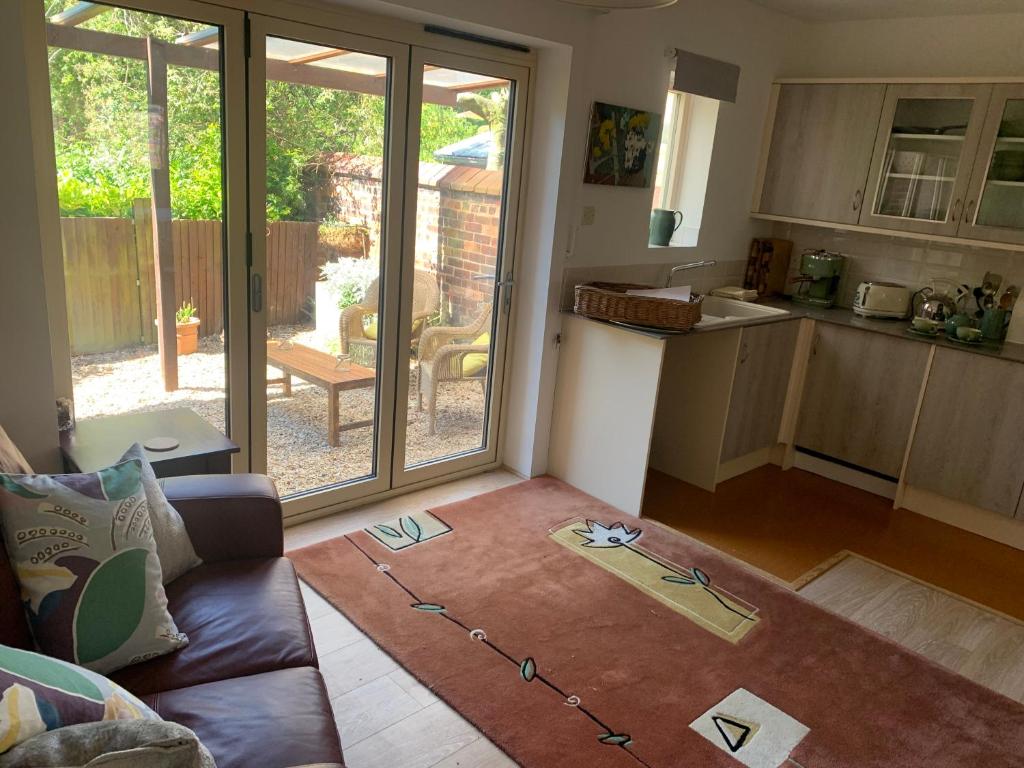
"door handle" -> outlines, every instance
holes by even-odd
[[[510,313],[512,293],[512,287],[515,283],[512,272],[508,271],[504,278],[496,283],[499,288],[503,290],[503,310],[506,314]]]
[[[961,198],[957,198],[954,203],[952,207],[952,221],[955,222],[959,221],[963,202]]]
[[[858,211],[862,205],[863,197],[863,193],[861,189],[857,189],[854,195],[852,209],[853,207],[853,211]]]
[[[261,312],[263,307],[263,285],[262,276],[258,273],[253,273],[251,277],[251,292],[250,299],[252,312]]]
[[[967,205],[965,212],[965,221],[972,224],[975,223],[972,221],[977,203],[977,200],[971,200]]]

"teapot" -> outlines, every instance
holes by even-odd
[[[924,318],[942,323],[962,312],[961,305],[970,293],[969,287],[965,285],[957,285],[945,280],[935,280],[932,285],[924,287],[914,294],[913,300],[914,316]]]

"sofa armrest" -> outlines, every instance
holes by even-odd
[[[267,476],[254,474],[221,474],[217,475],[200,475],[166,478],[163,482],[164,492],[169,502],[181,515],[198,556],[208,563],[241,559],[279,557],[283,555],[283,521],[281,504],[274,483]]]

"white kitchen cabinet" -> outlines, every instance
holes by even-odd
[[[798,319],[783,322],[744,327],[742,331],[730,398],[727,423],[721,453],[720,462],[724,463],[777,445],[780,425],[788,388],[799,327]]]
[[[1020,244],[1024,244],[1024,84],[995,86],[968,192],[964,215],[959,230],[959,236],[975,239]]]
[[[970,181],[992,92],[992,86],[968,84],[924,84],[920,85],[890,85],[887,90],[867,184],[867,203],[859,219],[862,225],[927,234],[956,236],[963,216]]]
[[[882,334],[820,322],[816,326],[805,379],[795,442],[796,447],[895,480],[900,475],[930,351],[929,345]]]
[[[1018,513],[1024,481],[1024,460],[1020,448],[1024,427],[1024,400],[1019,393],[1024,392],[1024,364],[937,347],[924,397],[906,474],[907,484],[971,505],[1012,517]]]
[[[758,211],[762,213],[805,219],[848,224],[858,223],[885,91],[883,84],[820,84],[783,84],[779,85]]]

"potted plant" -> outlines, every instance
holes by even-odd
[[[198,335],[200,320],[197,314],[197,310],[191,302],[184,303],[176,312],[176,337],[177,355],[194,354],[198,349]]]

